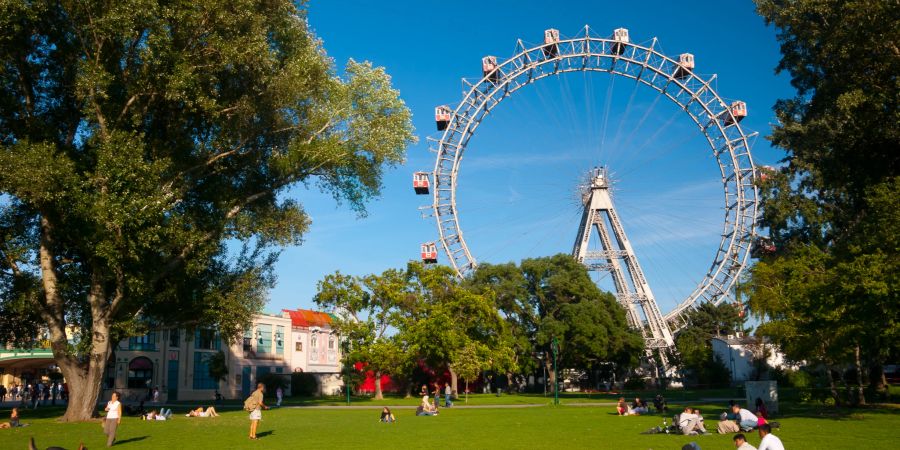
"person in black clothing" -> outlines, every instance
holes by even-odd
[[[381,413],[380,421],[382,422],[391,423],[395,422],[396,420],[394,416],[388,407],[384,407]]]

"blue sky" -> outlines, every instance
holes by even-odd
[[[761,133],[752,143],[756,164],[774,164],[783,156],[764,139],[775,119],[771,108],[776,100],[794,94],[787,78],[773,73],[780,56],[774,29],[765,27],[750,1],[700,2],[646,1],[636,4],[618,2],[442,1],[312,1],[309,6],[309,23],[340,70],[350,57],[385,67],[411,110],[420,143],[409,148],[406,164],[385,173],[383,196],[368,205],[368,217],[359,219],[346,205],[336,205],[331,196],[299,188],[290,194],[304,204],[314,223],[302,246],[285,249],[277,266],[278,284],[271,292],[268,310],[312,306],[317,282],[328,273],[368,274],[403,265],[418,257],[418,244],[438,238],[433,219],[423,219],[417,207],[430,203],[430,196],[415,196],[411,186],[412,171],[432,171],[435,162],[425,137],[437,137],[432,110],[438,104],[456,105],[462,97],[461,77],[479,77],[481,56],[491,54],[503,58],[512,56],[517,38],[533,43],[540,41],[545,28],[558,28],[563,36],[575,36],[587,23],[596,34],[605,35],[620,27],[628,28],[633,43],[660,39],[656,47],[672,57],[687,51],[695,55],[698,73],[717,76],[716,91],[724,98],[745,100],[750,116],[741,123],[745,130]],[[574,74],[544,79],[510,97],[488,116],[468,146],[459,177],[458,203],[461,226],[478,261],[501,262],[571,251],[581,213],[575,190],[589,168],[608,164],[614,181],[614,202],[663,312],[667,312],[692,290],[711,264],[724,216],[718,170],[707,143],[688,117],[649,88],[606,74]],[[599,278],[600,286],[610,286],[605,278]]]

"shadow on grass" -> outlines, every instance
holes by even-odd
[[[142,441],[148,438],[148,436],[142,436],[138,437],[135,437],[123,440],[117,440],[115,443],[116,446],[123,444]]]
[[[272,435],[274,435],[274,431],[270,430],[266,431],[265,431],[257,433],[257,437],[260,438],[266,437]]]

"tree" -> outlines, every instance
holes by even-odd
[[[611,294],[602,292],[590,278],[585,267],[565,253],[553,256],[523,260],[517,269],[514,265],[493,266],[486,263],[478,267],[470,282],[475,288],[494,292],[501,311],[512,329],[518,361],[531,360],[534,353],[540,351],[550,355],[550,343],[554,336],[559,339],[559,365],[566,368],[589,369],[602,362],[614,362],[621,366],[628,366],[635,363],[643,348],[643,341],[639,334],[627,326],[624,310]],[[544,362],[553,377],[550,358],[544,358]]]
[[[724,303],[717,305],[710,303],[703,303],[687,312],[686,319],[687,324],[675,337],[676,347],[678,351],[676,356],[678,365],[689,379],[698,385],[705,386],[727,386],[730,380],[728,368],[712,352],[711,338],[745,331],[743,325],[743,319],[740,315],[740,311],[732,304]]]
[[[900,67],[900,3],[869,0],[826,2],[810,0],[756,0],[759,13],[778,30],[782,58],[776,70],[788,72],[798,95],[778,101],[774,108],[779,121],[769,139],[787,152],[781,170],[760,184],[763,203],[761,224],[768,228],[777,250],[754,267],[748,288],[752,310],[769,321],[761,330],[783,345],[792,357],[820,362],[826,366],[850,363],[858,368],[859,401],[865,402],[862,392],[864,361],[879,368],[888,354],[897,350],[900,333],[898,286],[900,217],[897,212],[897,197],[900,137],[900,89],[895,80]],[[786,295],[776,299],[776,291]]]
[[[455,350],[452,359],[456,372],[465,380],[465,403],[467,403],[469,390],[469,381],[478,377],[481,372],[490,366],[489,362],[485,356],[485,349],[473,342],[469,342],[468,344],[461,348]]]
[[[208,370],[210,378],[211,377],[217,381],[217,383],[225,379],[229,373],[227,361],[225,354],[221,351],[216,352],[218,353],[213,354],[209,361]]]
[[[405,147],[413,140],[410,114],[382,69],[350,60],[344,77],[338,76],[319,42],[308,29],[304,11],[291,1],[217,0],[171,4],[154,0],[90,1],[6,0],[0,7],[0,242],[0,317],[17,314],[31,321],[35,310],[49,333],[54,357],[72,391],[64,420],[90,419],[113,343],[147,325],[217,326],[225,337],[236,337],[263,303],[279,245],[299,244],[311,221],[300,204],[285,194],[298,183],[317,185],[364,215],[366,201],[379,194],[383,169],[402,161]],[[66,333],[77,323],[76,336]]]
[[[337,273],[327,276],[318,283],[318,292],[314,300],[321,307],[334,309],[344,315],[335,322],[334,327],[349,350],[344,354],[345,364],[350,365],[359,362],[365,364],[365,370],[372,370],[375,381],[375,399],[383,399],[381,381],[382,375],[396,374],[410,365],[408,354],[400,341],[388,333],[393,331],[398,324],[400,302],[406,291],[406,279],[403,271],[390,269],[379,275],[371,275],[364,277],[353,277]]]

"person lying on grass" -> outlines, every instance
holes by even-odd
[[[202,406],[194,410],[191,410],[185,417],[218,417],[219,415],[213,406],[208,407],[205,411]]]
[[[164,421],[171,417],[172,411],[169,409],[162,408],[159,412],[153,410],[146,414],[143,418],[145,420],[153,420]]]

